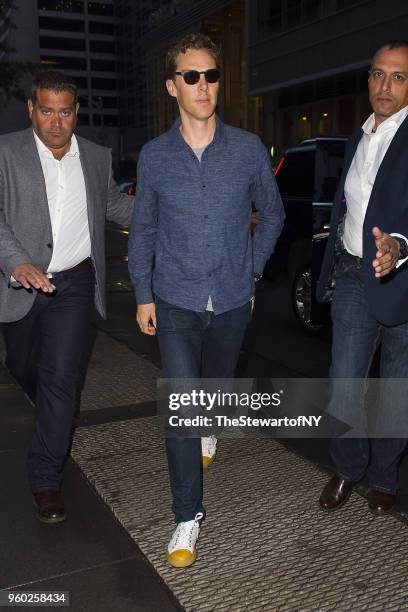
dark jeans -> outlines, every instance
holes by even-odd
[[[35,429],[28,454],[28,475],[32,491],[60,489],[63,468],[71,447],[75,415],[79,408],[79,397],[80,367],[88,334],[94,296],[94,274],[91,265],[76,271],[63,273],[52,281],[57,289],[53,294],[38,293],[32,307],[25,317],[15,322],[2,325],[7,351],[6,366],[34,402],[36,416]]]
[[[247,303],[243,306],[218,315],[211,312],[198,312],[176,307],[156,297],[157,321],[157,330],[162,362],[162,377],[167,378],[229,378],[233,377],[246,327],[251,317],[251,304]],[[167,438],[166,447],[173,503],[172,507],[176,522],[193,520],[197,512],[205,512],[202,502],[201,440],[197,438]]]
[[[408,323],[395,326],[385,326],[380,324],[370,312],[364,289],[362,268],[355,264],[346,256],[342,256],[338,268],[332,307],[333,333],[331,375],[333,388],[329,411],[345,422],[353,425],[360,431],[364,430],[366,415],[364,411],[364,389],[360,383],[351,379],[363,379],[368,376],[371,362],[379,342],[381,342],[381,359],[380,372],[381,378],[406,378],[408,374]],[[336,466],[336,471],[341,478],[357,481],[367,474],[370,488],[390,493],[395,493],[398,485],[398,465],[400,457],[406,445],[405,438],[350,438],[333,439],[331,445],[331,454]],[[392,419],[392,410],[405,412],[405,406],[399,405],[407,399],[392,394],[392,385],[388,387],[388,402],[386,418]]]

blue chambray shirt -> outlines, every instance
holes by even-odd
[[[190,310],[205,311],[210,295],[215,315],[241,306],[250,300],[254,293],[254,273],[261,273],[268,258],[272,252],[282,229],[284,218],[283,206],[273,174],[268,153],[258,136],[225,124],[217,116],[215,136],[203,153],[201,164],[180,133],[180,118],[169,131],[147,143],[142,149],[138,163],[136,196],[129,238],[129,271],[138,304],[154,302],[154,293],[167,302]],[[258,223],[253,238],[250,229],[253,201],[256,207]]]

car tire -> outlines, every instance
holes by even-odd
[[[297,322],[304,331],[311,335],[320,335],[326,328],[326,324],[316,324],[311,322],[312,287],[311,280],[311,263],[300,265],[294,274],[291,289],[291,300],[294,313]]]

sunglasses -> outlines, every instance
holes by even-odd
[[[221,76],[220,71],[216,68],[212,69],[209,69],[205,71],[190,70],[182,71],[178,71],[174,74],[182,76],[186,84],[193,85],[199,82],[201,74],[204,74],[205,79],[207,83],[215,83],[219,81]]]

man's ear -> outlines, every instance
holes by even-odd
[[[168,79],[167,81],[166,79],[166,88],[170,96],[175,97],[177,97],[177,89],[173,80],[172,79]]]
[[[31,98],[29,98],[27,102],[29,116],[30,120],[32,115],[33,109],[33,104]]]

